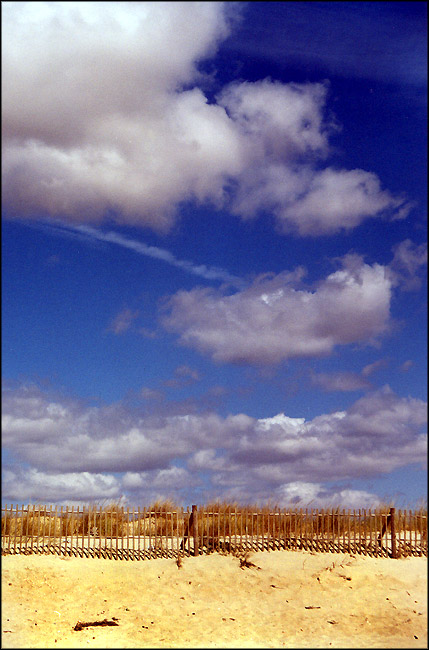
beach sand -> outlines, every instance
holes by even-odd
[[[396,560],[337,554],[315,554],[308,552],[275,551],[254,553],[248,559],[257,566],[241,569],[238,557],[215,554],[185,558],[180,569],[174,559],[160,559],[136,562],[95,559],[63,558],[56,556],[6,556],[2,558],[2,648],[9,648],[260,648],[288,648],[427,648],[427,558],[409,557]],[[118,626],[94,626],[75,631],[75,623],[108,620],[117,619]]]

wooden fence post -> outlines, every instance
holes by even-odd
[[[396,537],[395,514],[395,508],[391,506],[390,511],[390,517],[391,539],[391,544],[392,558],[395,559],[397,558]]]
[[[192,505],[192,511],[193,529],[194,551],[194,556],[198,556],[199,554],[199,548],[198,525],[197,505]]]

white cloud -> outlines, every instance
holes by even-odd
[[[186,365],[181,365],[176,368],[174,372],[177,377],[179,377],[192,380],[193,381],[198,381],[200,378],[199,374],[197,370],[193,369]]]
[[[407,372],[414,366],[414,362],[411,360],[407,360],[402,364],[400,368],[402,372]]]
[[[195,382],[200,380],[200,376],[197,370],[193,369],[186,365],[181,365],[176,368],[174,372],[174,378],[163,381],[163,385],[170,388],[183,388],[192,384]]]
[[[212,203],[247,218],[267,209],[275,215],[282,228],[307,236],[353,228],[365,219],[389,212],[393,218],[406,215],[407,203],[381,188],[377,176],[363,170],[320,169],[329,152],[329,135],[336,126],[324,118],[328,87],[326,83],[284,84],[268,80],[230,84],[210,104],[200,87],[203,79],[197,68],[200,62],[214,55],[218,45],[232,30],[231,16],[241,11],[240,3],[142,3],[8,2],[3,7],[2,113],[3,131],[3,206],[8,217],[48,215],[75,223],[99,223],[107,216],[123,223],[146,226],[164,232],[173,226],[179,204],[187,200]]]
[[[125,3],[43,3],[6,5],[3,14],[3,102],[5,201],[11,210],[21,213],[46,211],[52,215],[65,215],[75,221],[98,221],[107,210],[119,208],[128,222],[140,222],[159,229],[170,227],[172,216],[171,205],[185,199],[194,192],[203,199],[209,189],[210,197],[222,196],[223,175],[235,172],[238,160],[234,153],[234,133],[224,110],[217,106],[210,106],[198,88],[180,91],[182,86],[198,80],[196,62],[213,54],[217,42],[229,33],[222,3]],[[13,198],[13,192],[19,185],[20,193]]]
[[[259,157],[262,152],[271,160],[293,160],[305,154],[317,152],[323,154],[327,152],[327,127],[323,122],[322,110],[326,101],[327,85],[316,83],[301,84],[291,83],[286,85],[266,79],[262,81],[251,83],[247,82],[233,83],[226,87],[219,96],[219,103],[227,109],[228,113],[248,140],[250,153],[254,149],[253,158]]]
[[[118,404],[107,407],[87,407],[71,401],[53,400],[34,390],[5,390],[3,400],[3,445],[8,457],[4,475],[3,497],[17,501],[43,500],[57,502],[70,500],[115,499],[127,494],[134,501],[173,496],[181,500],[184,494],[196,496],[192,491],[207,482],[206,492],[209,497],[239,498],[243,502],[278,499],[282,504],[298,496],[303,502],[312,498],[324,503],[337,501],[348,502],[350,508],[363,494],[325,487],[326,483],[373,477],[426,459],[427,443],[423,428],[427,419],[427,405],[423,400],[397,397],[388,386],[361,398],[344,411],[322,414],[308,421],[303,418],[292,418],[282,413],[257,420],[242,413],[221,417],[213,413],[178,416],[143,416]],[[43,430],[48,418],[52,422],[48,437],[33,437],[33,430]]]
[[[381,503],[379,497],[366,491],[345,489],[341,490],[335,489],[326,489],[321,483],[307,483],[300,481],[281,485],[276,491],[275,499],[281,507],[290,505],[296,508],[310,506],[314,508],[344,507],[351,508],[375,508]]]
[[[224,420],[215,414],[174,416],[140,416],[127,411],[121,404],[103,407],[81,407],[77,403],[64,407],[57,402],[58,412],[63,408],[61,415],[51,413],[53,404],[36,391],[27,396],[24,391],[12,392],[6,391],[3,397],[3,412],[2,416],[3,442],[23,459],[36,465],[45,471],[82,472],[116,472],[166,469],[174,458],[184,457],[196,448],[205,446],[210,439],[210,444],[222,444],[225,431],[240,430],[249,423],[244,415],[231,416]]]
[[[161,391],[149,388],[150,387],[142,387],[140,393],[144,400],[163,400],[165,397],[164,393]]]
[[[256,279],[252,285],[242,291],[227,296],[222,290],[196,288],[190,291],[180,291],[171,297],[165,306],[161,321],[166,330],[179,333],[179,342],[209,355],[217,362],[276,364],[286,359],[305,357],[318,357],[331,353],[335,346],[356,343],[372,343],[389,329],[390,305],[392,284],[383,265],[366,265],[358,255],[348,255],[342,261],[342,268],[329,275],[313,290],[301,288],[302,270],[292,274],[283,272],[276,276],[264,275]]]
[[[361,373],[363,377],[367,377],[388,365],[388,361],[385,359],[381,359],[369,364],[368,364],[363,368]]]
[[[252,493],[257,485],[259,491],[269,495],[291,482],[318,483],[368,477],[390,472],[397,468],[413,463],[425,462],[427,443],[426,434],[420,433],[427,420],[426,405],[423,401],[410,398],[400,398],[386,387],[360,399],[345,411],[318,416],[309,422],[296,422],[292,428],[290,418],[279,416],[274,424],[268,429],[257,421],[250,432],[238,439],[234,448],[217,459],[207,458],[206,471],[215,459],[216,481],[218,485],[235,486],[236,475],[244,479],[244,488]],[[204,469],[204,458],[200,457],[199,468]],[[303,498],[309,498],[307,491]]]
[[[311,376],[311,380],[314,385],[318,386],[325,391],[340,391],[344,392],[351,391],[364,390],[370,388],[371,384],[362,376],[357,373],[349,372],[336,372],[332,373],[313,373]]]
[[[121,312],[117,314],[110,325],[108,329],[112,331],[117,335],[123,333],[129,329],[136,318],[138,317],[139,313],[138,311],[133,311],[128,308],[124,308]]]
[[[123,478],[122,484],[125,489],[132,490],[137,490],[162,489],[167,490],[188,488],[195,484],[195,480],[189,472],[184,468],[174,466],[157,471],[139,472],[127,472]]]
[[[289,205],[279,207],[277,211],[280,222],[284,224],[284,228],[289,230],[292,225],[302,235],[333,234],[340,229],[349,230],[360,224],[365,218],[378,216],[388,210],[395,210],[404,205],[405,201],[400,198],[393,198],[389,192],[381,189],[379,180],[376,175],[359,169],[351,170],[337,170],[328,168],[320,172],[314,174],[301,196]],[[403,219],[407,216],[408,211],[403,213]]]
[[[123,484],[125,488],[129,490],[133,490],[141,488],[145,485],[144,478],[141,473],[135,472],[126,472],[123,478]]]
[[[283,230],[297,232],[301,235],[333,234],[341,229],[348,230],[360,224],[365,218],[379,216],[385,211],[395,211],[402,209],[402,219],[411,208],[402,197],[395,197],[381,188],[377,175],[360,169],[348,170],[336,170],[330,167],[317,172],[311,164],[315,158],[325,158],[329,153],[328,136],[337,126],[323,121],[323,110],[327,94],[327,84],[291,84],[285,85],[265,80],[261,82],[232,84],[220,95],[220,100],[248,140],[249,153],[247,159],[252,161],[242,173],[232,208],[235,213],[245,217],[255,216],[260,210],[269,209],[274,213]]]
[[[120,489],[120,481],[112,475],[88,472],[59,474],[40,471],[34,468],[28,470],[8,471],[4,474],[2,484],[2,494],[5,499],[11,499],[16,502],[29,503],[53,503],[70,504],[78,502],[83,504],[87,504],[95,500],[108,499],[119,500],[121,496]]]
[[[389,266],[392,277],[392,281],[406,291],[413,291],[419,289],[422,281],[421,277],[422,267],[426,267],[428,258],[427,243],[416,245],[410,240],[406,239],[394,247],[394,256],[392,261]]]

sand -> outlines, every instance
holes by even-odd
[[[275,551],[255,553],[248,559],[257,566],[241,569],[238,557],[215,554],[185,559],[180,569],[172,558],[136,562],[95,559],[63,558],[56,556],[7,556],[2,558],[2,648],[272,648],[290,647],[299,648],[427,648],[427,558],[411,557],[396,560],[337,554],[315,554],[308,552]],[[73,629],[77,622],[89,622],[117,619],[118,626],[96,626],[77,631]]]

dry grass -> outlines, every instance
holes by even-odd
[[[62,523],[60,519],[55,520],[54,517],[30,513],[25,513],[21,516],[14,517],[2,518],[2,527],[1,532],[2,536],[9,536],[26,538],[30,537],[54,536],[52,535],[60,536],[62,529]]]
[[[171,500],[153,502],[149,507],[145,509],[145,517],[141,522],[145,524],[146,529],[150,528],[151,534],[158,536],[170,536],[183,535],[183,523],[181,515],[181,507]],[[141,534],[144,534],[142,527]]]

